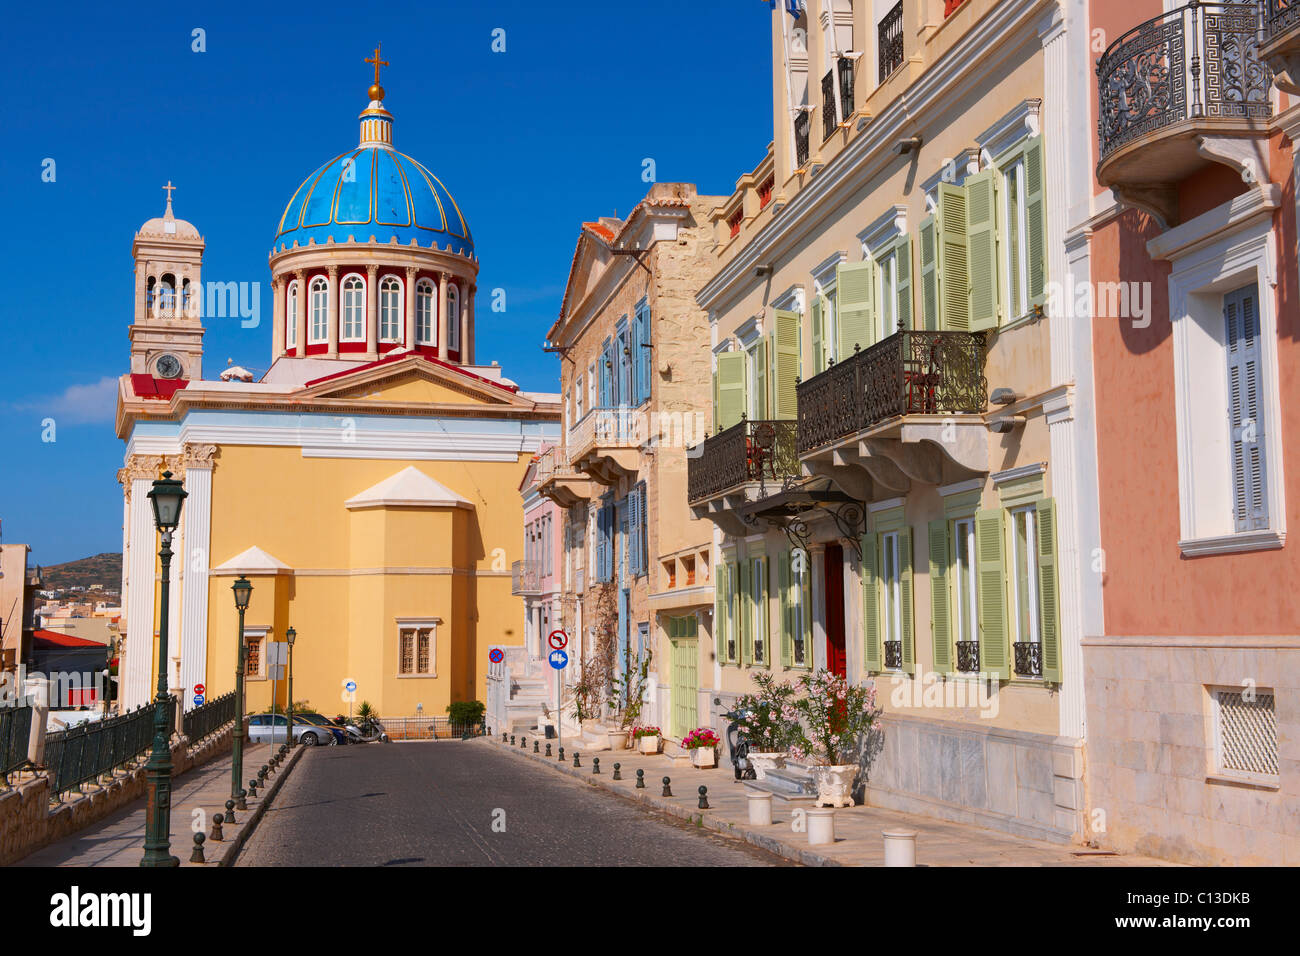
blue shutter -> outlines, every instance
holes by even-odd
[[[647,522],[646,493],[646,485],[644,481],[639,484],[638,507],[638,518],[639,530],[638,534],[640,551],[638,559],[642,573],[648,573],[648,545]]]
[[[611,385],[612,381],[611,357],[612,353],[611,343],[607,340],[603,345],[601,355],[599,359],[599,407],[604,408],[612,407]]]
[[[634,577],[641,575],[640,558],[641,553],[640,492],[640,485],[633,488],[627,499],[629,512],[628,517],[628,564],[630,574]]]
[[[638,403],[651,399],[653,360],[653,352],[651,347],[650,311],[647,304],[642,303],[637,312],[637,348],[634,353],[634,360],[638,369],[639,393]]]
[[[630,354],[628,358],[630,365],[630,392],[626,404],[635,407],[640,404],[641,398],[640,365],[637,359],[639,351],[640,335],[639,314],[633,319],[627,334],[628,347]]]

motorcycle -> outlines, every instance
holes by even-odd
[[[756,773],[748,758],[750,747],[749,741],[739,729],[740,722],[750,716],[747,710],[726,711],[721,715],[731,721],[726,732],[729,751],[736,781],[756,779]]]

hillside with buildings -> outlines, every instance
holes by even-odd
[[[59,564],[42,567],[42,577],[45,589],[55,591],[79,588],[86,590],[99,589],[115,592],[120,588],[122,568],[122,553],[102,553],[96,555]]]

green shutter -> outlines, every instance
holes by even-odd
[[[978,619],[981,671],[1006,679],[1009,675],[1005,553],[1002,508],[977,511],[975,518]]]
[[[998,237],[996,209],[996,177],[1000,175],[996,169],[990,168],[969,177],[965,184],[967,196],[967,227],[966,231],[969,275],[969,326],[972,331],[996,328],[998,323],[998,283],[997,260]]]
[[[966,193],[964,189],[948,183],[940,183],[937,188],[938,196],[936,243],[937,247],[938,295],[940,329],[969,332],[969,293],[966,236]]]
[[[753,583],[754,626],[753,630],[755,643],[761,638],[761,655],[756,644],[754,650],[754,663],[769,666],[771,660],[767,576],[767,562],[765,558],[756,560],[753,565],[754,569]]]
[[[741,350],[720,354],[717,359],[718,399],[718,432],[723,431],[739,423],[744,416],[747,406],[747,354]]]
[[[903,234],[894,243],[896,278],[896,317],[904,329],[911,329],[913,324],[911,277],[912,272],[911,253],[911,238]],[[891,334],[896,330],[886,330]]]
[[[712,376],[713,415],[712,416],[712,434],[717,434],[719,430],[718,426],[719,416],[719,402],[718,379],[716,370]]]
[[[899,551],[901,639],[902,645],[902,668],[906,673],[916,674],[913,616],[912,541],[912,528],[905,524],[898,532]]]
[[[781,666],[788,668],[792,665],[793,655],[793,610],[790,591],[791,579],[790,554],[784,550],[778,554],[778,587],[781,610],[780,636],[781,640]]]
[[[862,609],[864,640],[864,670],[868,673],[879,673],[882,669],[882,655],[880,631],[879,591],[880,587],[878,537],[876,533],[865,533],[860,539],[862,554]]]
[[[1028,139],[1024,153],[1024,163],[1026,187],[1026,232],[1028,295],[1031,306],[1044,304],[1045,300],[1047,268],[1046,257],[1046,219],[1043,145],[1041,135]]]
[[[839,265],[836,270],[837,322],[837,361],[846,361],[854,352],[855,346],[865,349],[874,342],[874,283],[875,266],[870,260],[857,263]]]
[[[726,632],[728,583],[727,566],[725,562],[719,561],[717,565],[715,577],[715,595],[714,626],[716,659],[720,663],[726,661]]]
[[[1039,615],[1042,669],[1043,680],[1060,683],[1061,677],[1058,588],[1056,549],[1056,524],[1054,500],[1049,498],[1036,502],[1037,550],[1039,581]]]
[[[812,640],[812,618],[811,585],[812,572],[811,565],[811,555],[805,550],[802,557],[803,565],[803,570],[800,576],[801,580],[801,604],[803,620],[802,634],[804,650],[804,659],[803,666],[811,667],[813,652],[811,644]]]
[[[937,235],[937,226],[935,216],[930,214],[921,222],[920,233],[921,291],[922,323],[925,330],[935,331],[939,330],[938,305]]]
[[[740,618],[740,630],[741,644],[740,651],[742,664],[748,665],[753,662],[753,640],[755,613],[753,586],[751,568],[753,563],[747,558],[740,565],[740,590],[738,611]]]
[[[771,404],[771,414],[775,419],[792,420],[797,419],[797,381],[801,374],[799,363],[801,316],[796,311],[775,310],[774,347],[772,351],[772,366],[774,386]]]
[[[825,353],[823,345],[823,298],[819,295],[814,297],[811,307],[812,335],[812,363],[811,371],[806,377],[811,377],[825,370]]]
[[[766,339],[761,339],[755,344],[752,354],[754,393],[754,419],[763,420],[769,418],[768,395],[768,344]]]
[[[939,674],[951,673],[953,668],[953,649],[951,625],[951,597],[948,583],[950,559],[948,523],[947,518],[930,521],[928,528],[929,558],[929,571],[931,590],[931,608],[933,671]]]

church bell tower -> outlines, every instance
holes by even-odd
[[[202,323],[203,291],[201,276],[204,241],[192,223],[174,217],[171,194],[174,188],[170,182],[166,185],[167,201],[164,216],[148,220],[134,236],[132,251],[135,267],[134,321],[129,331],[131,346],[131,372],[161,379],[192,380],[202,379]]]

